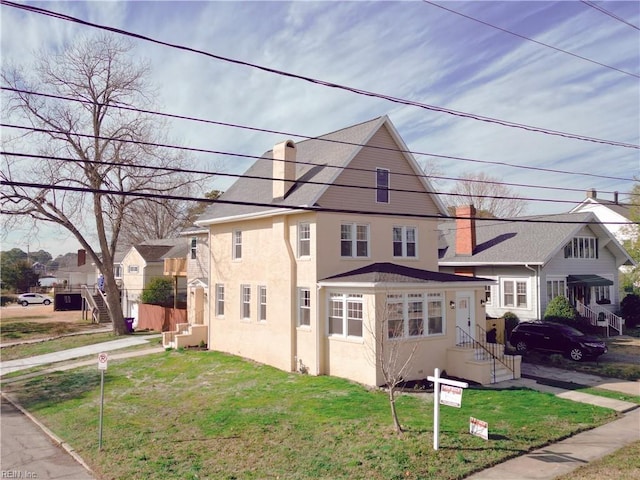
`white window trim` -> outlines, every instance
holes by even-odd
[[[385,329],[384,335],[387,341],[400,341],[441,337],[445,336],[447,331],[447,311],[445,307],[445,296],[444,292],[438,291],[424,291],[420,292],[411,291],[390,295],[401,297],[392,303],[402,303],[403,319],[403,331],[401,335],[394,337],[388,337],[388,329]],[[409,303],[416,301],[416,298],[420,298],[422,303],[422,319],[423,333],[420,335],[409,335]],[[428,302],[438,300],[441,304],[442,316],[442,332],[434,333],[429,333],[429,319]],[[419,295],[419,297],[410,297],[410,295]],[[392,302],[386,299],[386,301]]]
[[[548,282],[564,282],[564,291],[560,295],[564,296],[568,298],[568,291],[567,276],[547,276],[545,284],[546,292],[546,297],[547,303],[551,301],[554,297],[550,294],[553,293],[549,291],[549,287]]]
[[[370,224],[366,223],[348,222],[341,222],[340,227],[340,258],[345,259],[368,259],[371,255],[371,233]],[[367,249],[367,254],[364,256],[358,256],[357,253],[358,238],[357,240],[358,227],[366,227],[367,241],[366,239]],[[342,226],[349,226],[351,231],[351,255],[347,256],[342,255]]]
[[[311,226],[310,222],[298,222],[297,237],[297,254],[298,258],[307,259],[311,257]],[[302,249],[301,250],[301,245],[303,240],[308,243],[309,247],[308,246],[309,253],[304,255],[300,253]],[[301,233],[301,226],[306,226],[308,230],[308,237],[302,240]]]
[[[402,226],[404,225],[394,225],[392,228],[392,254],[394,258],[405,259],[418,259],[419,254],[418,249],[418,227],[411,225]],[[400,256],[396,256],[393,248],[395,243],[393,236],[394,229],[401,229],[401,236],[402,252]],[[413,229],[414,233],[415,256],[407,256],[408,240],[407,235],[408,229]]]
[[[240,261],[242,258],[242,253],[243,255],[242,249],[243,245],[242,230],[234,230],[232,233],[232,259],[235,261]],[[240,253],[241,254],[237,255],[237,247],[241,248],[240,249]],[[239,233],[239,238],[237,237]]]
[[[332,292],[328,292],[327,299],[327,319],[325,333],[329,338],[340,339],[345,339],[355,341],[362,342],[364,337],[364,323],[365,319],[364,304],[364,298],[363,294],[357,293],[345,293],[338,291],[334,291]],[[349,318],[348,305],[350,303],[356,303],[361,305],[362,309],[362,329],[363,333],[361,336],[351,335],[348,334],[348,322]],[[339,300],[342,304],[342,333],[333,333],[329,332],[331,312],[331,301]]]
[[[251,320],[251,286],[248,284],[242,284],[240,290],[240,316],[241,320],[246,322]],[[249,311],[249,315],[245,317],[245,306],[248,306]],[[248,289],[248,298],[249,299],[245,300],[245,293]]]
[[[216,317],[220,318],[224,318],[225,302],[225,286],[222,282],[218,284],[215,284],[215,311]],[[222,313],[220,313],[220,302],[222,305]],[[222,295],[219,294],[222,293]]]
[[[128,265],[127,268],[127,273],[139,273],[139,266],[137,265]]]
[[[506,277],[500,279],[500,308],[504,308],[520,310],[530,310],[531,306],[531,290],[530,279],[527,277]],[[524,282],[526,285],[526,306],[522,307],[517,305],[517,283]],[[514,289],[513,296],[514,294],[514,306],[506,305],[504,300],[505,290],[504,284],[509,282],[513,283]]]
[[[266,323],[267,319],[267,287],[264,285],[259,285],[257,289],[258,291],[257,298],[257,302],[258,322]],[[261,316],[264,308],[264,318]],[[264,291],[264,303],[262,297],[262,295]]]
[[[303,329],[310,330],[311,326],[311,289],[306,287],[299,287],[297,290],[297,328]],[[302,316],[302,312],[303,308],[308,310],[309,318],[309,325],[301,323]],[[302,292],[308,292],[309,303],[309,307],[303,307],[302,302]]]

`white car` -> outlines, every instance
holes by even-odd
[[[45,295],[40,294],[36,293],[25,293],[18,296],[18,303],[25,307],[31,304],[39,304],[50,305],[52,302],[51,298]]]

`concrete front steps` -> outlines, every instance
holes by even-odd
[[[493,384],[509,380],[521,378],[521,356],[517,355],[513,356],[504,354],[504,344],[486,344],[484,348],[467,345],[456,346],[447,349],[447,366],[446,370],[448,375],[469,380],[485,385]]]
[[[164,348],[177,348],[195,347],[205,345],[208,343],[208,326],[200,324],[180,323],[176,325],[176,330],[171,332],[163,332],[162,335]]]

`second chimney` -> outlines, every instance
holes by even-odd
[[[455,214],[457,218],[456,221],[456,255],[469,256],[473,255],[476,247],[476,227],[475,222],[476,210],[473,205],[457,206]]]
[[[86,251],[83,249],[79,249],[77,252],[77,266],[79,267],[85,265],[86,261]]]
[[[597,197],[597,192],[595,188],[591,188],[586,191],[587,198],[596,199]]]
[[[273,199],[281,199],[285,197],[295,181],[296,163],[296,148],[295,144],[292,140],[288,140],[278,144],[273,147],[273,182]]]

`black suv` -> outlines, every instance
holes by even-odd
[[[509,341],[518,353],[522,354],[529,350],[535,350],[561,353],[576,361],[580,361],[587,357],[596,358],[608,351],[604,341],[594,336],[587,335],[570,326],[558,323],[535,321],[533,322],[523,322],[516,325],[510,336]]]

